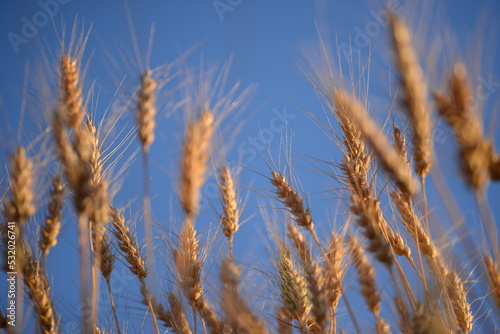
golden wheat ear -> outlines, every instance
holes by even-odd
[[[220,181],[219,185],[223,206],[223,215],[220,219],[224,235],[228,240],[230,258],[232,256],[233,244],[232,242],[234,233],[239,229],[239,221],[240,213],[236,196],[236,192],[233,177],[230,169],[226,166],[219,168]]]
[[[413,133],[412,139],[415,167],[417,174],[423,178],[428,174],[432,165],[432,150],[431,135],[432,131],[431,120],[431,110],[428,104],[428,90],[424,78],[423,72],[420,66],[414,49],[411,43],[411,33],[403,21],[395,15],[390,15],[390,27],[395,61],[399,72],[402,89],[402,95],[405,108],[411,122],[410,123]]]
[[[41,234],[40,247],[44,255],[47,256],[51,248],[57,244],[57,238],[59,234],[61,225],[62,211],[64,204],[64,198],[65,190],[61,174],[56,174],[52,179],[52,188],[50,192],[50,200],[48,207],[49,214],[45,217],[45,225],[42,229]]]

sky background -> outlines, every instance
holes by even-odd
[[[270,165],[288,173],[283,147],[291,148],[296,186],[302,190],[322,233],[341,226],[346,203],[333,190],[339,184],[314,170],[332,172],[332,167],[319,161],[340,161],[340,152],[305,111],[326,119],[322,105],[297,65],[317,58],[320,33],[328,48],[338,45],[345,74],[351,61],[355,80],[360,79],[370,101],[370,113],[382,124],[387,118],[396,84],[386,30],[378,15],[385,8],[383,1],[278,1],[223,0],[219,1],[111,1],[44,0],[40,1],[3,1],[0,5],[0,134],[2,174],[7,175],[7,159],[16,144],[31,145],[32,154],[38,154],[41,146],[36,135],[46,127],[50,105],[57,91],[57,79],[50,75],[57,66],[62,40],[68,43],[72,25],[77,19],[84,32],[91,28],[83,59],[85,69],[84,90],[88,95],[88,108],[99,121],[106,111],[114,117],[133,93],[145,64],[153,68],[172,62],[189,50],[180,67],[218,69],[231,60],[226,90],[240,81],[239,93],[249,86],[254,87],[248,104],[222,123],[220,134],[226,137],[227,161],[232,166],[242,166],[238,179],[240,194],[247,199],[242,219],[249,219],[235,235],[235,256],[248,268],[268,263],[269,251],[265,245],[266,226],[257,206],[272,210],[271,189],[267,179]],[[498,21],[500,6],[499,1],[431,1],[393,0],[392,4],[401,12],[415,31],[419,53],[431,86],[440,88],[442,78],[455,60],[462,59],[470,66],[474,87],[481,87],[485,130],[499,147],[500,139],[495,133],[500,123],[498,118],[499,84],[492,81],[491,76],[500,77]],[[182,90],[167,94],[176,84],[165,84],[159,102],[157,138],[151,149],[151,189],[154,216],[159,229],[176,230],[180,215],[175,191],[184,114],[172,106],[182,99]],[[67,316],[63,328],[70,331],[77,321],[76,310],[68,305],[77,298],[78,272],[77,255],[73,217],[68,213],[61,234],[61,242],[49,256],[48,270],[59,309]],[[479,218],[472,197],[466,195],[467,188],[461,180],[451,134],[436,120],[435,154],[442,160],[442,170],[469,224],[477,223]],[[142,199],[142,168],[137,139],[132,139],[119,163],[133,159],[128,169],[119,177],[121,186],[112,203],[119,207],[126,207],[126,215],[136,222]],[[199,229],[213,233],[216,213],[220,208],[214,181],[211,177],[204,188]],[[126,287],[136,283],[123,265],[117,265],[116,293],[128,294],[132,304],[139,299],[138,290]],[[107,139],[110,145],[114,137],[123,138],[133,126],[133,115],[127,110]],[[39,162],[38,204],[45,205],[47,185],[42,171],[44,161]],[[500,185],[494,185],[488,190],[493,211],[499,222],[500,212],[494,203],[500,196]],[[150,59],[145,60],[152,23],[155,30]],[[434,186],[429,184],[430,203],[440,203]],[[219,235],[214,254],[226,252]],[[44,13],[44,3],[51,3],[51,19]],[[271,220],[283,228],[282,215],[278,214]],[[141,318],[141,311],[131,307],[136,320]],[[353,52],[350,60],[345,48],[350,42]],[[432,211],[438,217],[443,214],[437,204]],[[137,60],[133,47],[138,48],[142,61]],[[26,26],[38,22],[35,33]],[[371,69],[359,72],[359,65]],[[165,77],[165,73],[159,70],[155,74]],[[60,37],[65,25],[66,37]],[[36,230],[36,222],[32,222],[31,229]],[[7,186],[4,178],[1,187]],[[140,326],[129,330],[139,331]]]

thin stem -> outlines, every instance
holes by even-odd
[[[121,334],[120,326],[116,310],[114,300],[114,296],[113,298],[111,283],[109,277],[106,280],[106,284],[107,284],[110,301],[113,315],[117,332],[117,334]]]

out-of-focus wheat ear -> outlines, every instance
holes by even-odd
[[[409,334],[413,333],[412,326],[412,318],[411,314],[408,309],[406,302],[402,297],[396,296],[394,299],[394,301],[399,318],[399,326],[401,333],[405,334]]]
[[[343,292],[343,282],[347,268],[346,263],[346,249],[343,237],[335,232],[332,232],[330,241],[327,248],[324,270],[323,270],[325,285],[325,289],[328,306],[330,310],[330,332],[336,332],[337,325],[337,321],[336,311],[338,304]]]
[[[446,327],[443,320],[442,316],[439,311],[435,309],[432,305],[428,305],[428,307],[420,303],[418,303],[414,314],[413,314],[411,323],[413,331],[409,332],[412,333],[437,334],[444,334],[453,333],[454,331]]]
[[[42,333],[55,334],[57,331],[56,325],[57,321],[52,300],[50,293],[50,287],[49,282],[44,272],[37,261],[33,257],[25,245],[23,248],[24,262],[23,268],[24,276],[23,276],[28,296],[33,304],[33,307],[36,313],[37,319]]]
[[[453,71],[448,81],[448,94],[440,92],[435,92],[434,96],[436,103],[436,107],[440,115],[454,130],[460,150],[460,154],[462,169],[465,176],[470,185],[475,189],[480,189],[489,182],[490,174],[490,167],[493,155],[493,151],[491,143],[484,138],[482,125],[476,111],[473,107],[474,96],[472,86],[468,77],[466,68],[463,64],[459,63],[454,66]]]
[[[272,185],[276,188],[275,190],[277,197],[281,200],[284,205],[294,217],[294,221],[300,226],[304,227],[308,230],[312,232],[314,228],[313,222],[311,218],[309,209],[306,209],[304,205],[303,200],[298,194],[296,190],[292,188],[286,179],[284,175],[274,171],[271,172],[272,177],[270,181]]]
[[[277,332],[280,334],[292,334],[293,332],[293,323],[292,325],[293,319],[291,315],[290,316],[290,311],[285,307],[278,307],[276,308],[276,312]]]
[[[59,234],[61,225],[62,211],[64,203],[65,190],[61,174],[56,174],[52,179],[52,188],[50,191],[50,201],[48,205],[48,214],[45,219],[45,224],[41,231],[40,247],[44,255],[47,256],[51,248],[57,244],[57,238]]]
[[[391,332],[391,328],[385,319],[379,316],[376,319],[376,327],[375,325],[376,333],[379,334],[390,334]]]
[[[181,172],[180,192],[180,198],[183,209],[188,216],[194,216],[198,211],[200,189],[205,182],[207,162],[210,155],[211,141],[214,130],[214,115],[210,110],[206,109],[199,117],[196,121],[189,121],[188,123],[183,146],[181,162]]]
[[[222,229],[224,234],[228,239],[229,251],[230,257],[232,257],[233,243],[232,244],[233,235],[239,228],[239,219],[240,215],[233,178],[230,169],[226,166],[219,169],[220,179],[219,187],[223,205],[223,215],[221,218]]]
[[[141,83],[138,94],[137,109],[136,120],[138,127],[138,136],[144,151],[148,152],[151,145],[154,140],[155,136],[154,132],[156,124],[155,122],[155,118],[157,111],[155,103],[156,97],[157,81],[153,78],[150,70],[146,70],[141,77]]]
[[[398,186],[402,188],[410,197],[415,191],[415,182],[411,174],[405,169],[405,165],[398,153],[394,149],[375,122],[368,116],[366,110],[362,105],[355,97],[350,95],[346,91],[338,89],[334,91],[336,103],[340,106],[351,116],[353,121],[362,134],[366,142],[370,145],[386,171],[394,180]]]
[[[221,295],[222,299],[222,308],[225,315],[225,319],[236,332],[242,331],[250,333],[262,333],[260,334],[268,333],[266,326],[258,317],[254,315],[244,298],[241,297],[239,293],[238,288],[240,277],[240,270],[236,265],[231,258],[227,258],[222,261],[221,273],[222,291]]]
[[[183,307],[181,302],[177,296],[172,293],[168,293],[168,297],[170,308],[171,315],[172,319],[171,324],[174,331],[179,334],[191,334],[191,330]]]
[[[471,306],[467,300],[467,293],[465,289],[464,283],[454,269],[447,274],[446,279],[446,288],[452,304],[453,308],[459,327],[464,333],[468,333],[472,331],[473,325],[473,316],[471,310]]]
[[[346,264],[346,250],[345,243],[342,236],[333,231],[327,250],[327,255],[324,273],[327,288],[326,289],[329,295],[329,299],[331,307],[336,308],[342,294],[342,283],[344,279],[347,267]]]
[[[278,274],[277,279],[278,292],[281,298],[280,301],[282,305],[283,311],[286,310],[286,314],[293,320],[289,323],[292,326],[291,322],[296,319],[301,329],[306,330],[309,326],[310,311],[312,307],[306,280],[305,275],[296,269],[289,250],[286,245],[282,243],[278,245],[279,249],[279,253],[275,263],[275,266]]]
[[[60,77],[61,83],[61,92],[60,101],[66,112],[65,117],[67,127],[76,128],[80,126],[85,116],[85,112],[82,107],[82,91],[80,81],[80,70],[78,61],[67,54],[62,56]]]
[[[11,158],[11,175],[10,179],[11,199],[8,200],[6,204],[6,215],[9,221],[13,221],[22,226],[24,225],[29,217],[35,213],[36,208],[34,204],[33,183],[33,164],[30,158],[27,157],[25,149],[23,147],[19,147]]]
[[[380,296],[376,287],[376,279],[375,268],[368,258],[363,247],[357,238],[351,235],[350,240],[350,250],[354,265],[359,276],[359,281],[361,289],[361,293],[364,297],[369,310],[378,318],[380,312],[381,304]]]
[[[324,273],[317,261],[313,259],[303,235],[297,229],[294,224],[288,224],[288,237],[292,240],[293,244],[297,251],[304,270],[308,285],[309,290],[311,294],[311,298],[312,306],[311,311],[314,316],[317,325],[321,331],[324,331],[329,310],[328,299],[328,293],[326,290],[326,285]]]
[[[487,271],[487,273],[492,290],[493,297],[495,298],[499,314],[500,312],[500,264],[492,259],[487,253],[484,257],[485,264]]]
[[[413,145],[413,151],[416,171],[419,176],[424,177],[429,173],[432,163],[432,148],[431,137],[432,129],[430,108],[428,104],[428,91],[422,70],[418,62],[416,54],[411,42],[411,35],[409,30],[403,21],[395,15],[390,15],[390,23],[392,39],[396,64],[400,75],[400,80],[402,88],[402,95],[407,114],[408,114],[413,133],[412,139]]]

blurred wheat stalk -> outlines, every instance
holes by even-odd
[[[143,214],[147,247],[136,236],[124,212],[114,207],[109,192],[109,151],[114,149],[103,144],[99,127],[89,116],[84,105],[81,78],[81,52],[64,52],[59,63],[60,94],[52,116],[52,141],[57,157],[57,170],[52,177],[45,221],[34,230],[40,233],[37,243],[21,234],[29,232],[26,225],[36,212],[35,191],[33,178],[53,172],[34,173],[29,151],[20,146],[12,156],[9,178],[9,189],[5,194],[4,221],[15,221],[19,238],[17,269],[24,282],[27,299],[41,333],[60,333],[66,314],[53,303],[57,289],[51,288],[46,268],[49,251],[56,247],[62,222],[72,224],[62,211],[68,205],[65,196],[72,197],[78,228],[81,306],[78,310],[83,333],[126,332],[130,322],[122,312],[132,303],[113,292],[111,281],[116,265],[127,266],[137,280],[142,303],[133,306],[148,313],[155,332],[195,333],[200,331],[214,333],[327,333],[348,332],[457,333],[480,332],[484,327],[496,331],[500,314],[500,256],[496,223],[489,217],[486,190],[490,181],[500,179],[500,159],[491,141],[484,137],[478,111],[471,108],[472,90],[466,67],[459,62],[452,68],[445,88],[432,91],[432,100],[407,27],[400,17],[390,16],[390,27],[394,58],[400,79],[401,105],[409,124],[393,124],[390,137],[371,117],[355,91],[349,91],[329,72],[309,71],[308,78],[340,127],[341,133],[334,135],[344,158],[337,164],[342,176],[336,178],[348,195],[349,218],[337,223],[343,227],[326,238],[316,231],[321,221],[313,220],[310,207],[290,176],[277,170],[270,170],[270,196],[280,202],[285,212],[288,240],[277,239],[273,272],[268,272],[271,290],[251,297],[246,295],[253,282],[241,280],[241,270],[233,256],[234,237],[240,227],[243,210],[236,176],[226,163],[219,163],[216,139],[222,135],[218,128],[225,113],[242,105],[246,92],[235,95],[236,86],[214,102],[204,90],[211,82],[201,82],[200,90],[189,93],[192,98],[186,108],[186,125],[181,145],[178,197],[182,213],[179,233],[165,238],[177,240],[170,245],[172,260],[169,266],[171,290],[153,294],[147,278],[151,271],[149,261],[156,249],[156,243],[166,232],[154,231],[149,186],[145,184]],[[426,180],[433,164],[432,125],[433,109],[454,132],[459,150],[462,173],[480,204],[482,230],[486,231],[482,249],[464,249],[469,262],[484,259],[475,265],[474,282],[463,271],[463,263],[451,261],[445,256],[440,235],[432,235],[428,214],[435,204],[426,202]],[[227,238],[228,250],[219,252],[224,258],[215,260],[220,266],[218,298],[206,292],[216,287],[207,284],[204,265],[209,254],[196,226],[200,209],[201,187],[216,169],[221,202],[219,231]],[[154,139],[158,82],[149,68],[142,74],[137,96],[136,112],[137,130],[145,160],[145,183],[149,183],[147,156]],[[104,316],[98,308],[99,276],[105,279],[113,316]],[[259,311],[250,301],[260,297],[274,308],[275,314]],[[386,179],[387,203],[383,204],[374,176]],[[17,332],[2,310],[0,325],[8,334]],[[367,317],[349,302],[360,297],[365,299]],[[3,224],[2,247],[7,255],[7,224]],[[339,304],[348,312],[339,313]],[[349,277],[357,277],[357,285]],[[259,247],[253,240],[250,247]],[[382,166],[383,175],[376,170]]]

